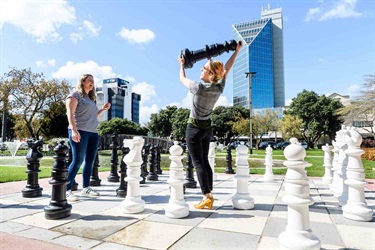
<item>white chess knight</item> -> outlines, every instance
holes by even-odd
[[[293,249],[297,250],[312,249],[320,249],[321,244],[319,239],[313,234],[310,228],[309,210],[309,206],[313,204],[313,200],[310,196],[310,189],[305,169],[305,167],[312,165],[303,160],[305,159],[306,153],[305,149],[299,144],[297,138],[291,138],[290,140],[291,144],[285,148],[284,155],[287,160],[283,164],[288,168],[285,177],[285,194],[282,199],[283,203],[288,205],[288,223],[285,231],[280,234],[278,238],[282,249]]]
[[[241,141],[241,145],[236,148],[236,167],[237,171],[234,177],[236,181],[237,185],[237,189],[236,193],[232,198],[232,203],[234,208],[243,210],[250,209],[254,209],[254,200],[249,194],[248,186],[248,182],[250,178],[249,172],[248,153],[248,149]]]
[[[349,131],[349,135],[345,136],[343,139],[348,146],[348,148],[345,153],[348,155],[347,174],[347,178],[344,183],[348,185],[348,197],[347,204],[342,207],[344,217],[352,220],[361,221],[372,221],[373,215],[373,210],[368,208],[365,198],[364,186],[366,185],[365,177],[365,173],[363,167],[361,156],[364,152],[360,147],[362,141],[362,137],[353,127]]]
[[[184,201],[183,184],[185,180],[184,177],[184,173],[183,166],[181,161],[184,156],[182,155],[183,151],[182,147],[178,145],[178,141],[174,141],[174,145],[169,149],[171,156],[169,157],[171,161],[170,168],[170,178],[168,181],[171,189],[169,202],[165,208],[165,215],[170,218],[183,218],[189,216],[189,208],[188,204]]]
[[[139,183],[142,179],[140,176],[141,172],[142,156],[142,148],[144,143],[144,139],[140,136],[136,136],[132,139],[124,139],[123,146],[129,148],[130,152],[124,157],[124,161],[127,165],[127,176],[124,181],[127,181],[127,195],[124,201],[122,201],[121,206],[124,213],[139,213],[144,211],[145,201],[141,199],[140,192],[140,187]]]
[[[209,150],[208,155],[208,159],[210,166],[212,170],[213,176],[213,181],[216,181],[217,179],[217,175],[215,173],[215,155],[216,157],[215,151],[216,143],[214,142],[210,142]]]

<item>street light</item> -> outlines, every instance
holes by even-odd
[[[250,154],[252,154],[252,143],[253,139],[252,132],[252,78],[255,78],[256,76],[256,72],[245,72],[246,78],[249,78],[249,111],[250,115],[249,119],[250,127]]]

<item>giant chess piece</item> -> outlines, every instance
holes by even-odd
[[[231,148],[228,143],[228,145],[226,151],[226,168],[225,173],[228,174],[235,174],[235,172],[232,167],[232,161]]]
[[[348,197],[348,187],[346,183],[345,185],[345,181],[347,178],[347,172],[348,156],[346,153],[347,148],[348,150],[348,146],[344,139],[346,136],[350,136],[349,130],[347,129],[343,126],[341,130],[339,132],[341,143],[339,146],[338,170],[338,187],[336,191],[336,197],[337,197],[339,201],[339,205],[342,206],[346,204]]]
[[[39,148],[43,146],[43,142],[44,141],[40,140],[33,142],[32,140],[28,140],[27,143],[29,148],[26,156],[27,164],[27,170],[25,171],[27,174],[27,183],[26,187],[22,190],[22,196],[26,198],[37,197],[38,197],[42,196],[42,192],[43,188],[39,186],[38,179],[38,174],[40,171],[39,166],[40,168],[40,160],[43,156],[41,152],[40,153]]]
[[[343,140],[347,143],[348,149],[345,153],[349,156],[348,160],[347,173],[347,180],[344,181],[348,186],[348,197],[347,204],[342,207],[344,217],[352,220],[361,221],[372,221],[373,215],[373,210],[368,208],[365,198],[364,186],[366,185],[365,177],[365,173],[363,167],[361,156],[364,152],[360,147],[362,140],[362,136],[353,128],[349,130],[350,136],[346,136]]]
[[[132,139],[124,139],[123,146],[129,148],[130,152],[124,157],[124,161],[128,167],[126,172],[127,176],[124,180],[128,182],[127,189],[127,195],[124,201],[122,201],[121,206],[124,213],[139,213],[144,211],[145,201],[141,199],[140,192],[140,185],[139,183],[142,178],[140,177],[142,160],[142,148],[144,143],[144,139],[140,136],[136,136]]]
[[[191,157],[189,151],[187,151],[186,162],[186,176],[184,184],[185,189],[186,188],[195,188],[197,187],[197,183],[194,178],[194,168],[191,161]]]
[[[120,184],[119,188],[116,189],[116,197],[118,197],[125,198],[127,193],[127,183],[125,180],[126,176],[127,166],[125,162],[124,161],[125,156],[129,153],[130,149],[127,147],[124,146],[120,149],[122,150],[122,154],[120,166],[120,172],[119,170],[120,176]]]
[[[248,182],[250,178],[249,172],[248,153],[248,148],[244,144],[244,142],[240,142],[242,143],[236,148],[236,162],[237,172],[234,176],[234,179],[236,179],[237,186],[237,190],[235,195],[233,196],[231,200],[234,208],[243,210],[248,209],[254,209],[254,199],[249,195],[248,186]]]
[[[178,145],[178,141],[174,141],[174,145],[169,149],[171,156],[169,157],[171,161],[170,168],[170,177],[168,181],[170,185],[170,198],[168,203],[165,208],[165,215],[170,218],[183,218],[189,216],[189,205],[185,202],[184,197],[183,187],[184,179],[184,174],[182,162],[183,154],[182,156],[183,151],[182,147]]]
[[[150,149],[151,155],[149,161],[150,164],[149,173],[147,177],[147,180],[154,181],[158,181],[158,174],[156,173],[157,167],[157,157],[156,146],[154,146],[152,145]]]
[[[222,44],[213,44],[209,46],[207,45],[206,44],[205,48],[199,50],[191,51],[187,48],[181,51],[180,56],[181,56],[185,57],[184,68],[192,68],[194,64],[198,61],[205,59],[210,59],[213,57],[219,56],[225,52],[233,51],[236,50],[237,44],[238,43],[234,40],[230,40],[229,42],[226,41]]]
[[[209,164],[212,170],[213,176],[213,181],[216,181],[217,179],[217,175],[215,173],[215,155],[216,157],[215,150],[215,142],[210,142],[209,150],[208,154],[208,158]]]
[[[291,138],[290,140],[291,144],[285,148],[284,155],[287,160],[283,164],[288,168],[285,177],[285,191],[286,193],[281,200],[288,206],[288,223],[285,231],[280,234],[278,238],[282,249],[309,250],[316,249],[320,249],[321,244],[319,239],[312,232],[310,228],[309,208],[314,202],[310,195],[310,189],[305,169],[305,167],[312,165],[303,160],[305,159],[306,153],[305,149],[299,144],[297,138]]]
[[[107,178],[108,182],[119,182],[120,177],[119,176],[117,170],[118,172],[118,152],[117,152],[120,147],[118,144],[117,139],[117,134],[115,134],[111,136],[112,143],[110,145],[111,151],[112,149],[110,163],[111,163],[111,167],[109,176]]]
[[[156,168],[156,172],[159,176],[160,175],[162,174],[161,163],[161,148],[158,144],[156,147],[156,163],[157,161]]]
[[[265,173],[263,176],[263,180],[266,181],[273,181],[274,179],[273,168],[272,170],[273,163],[272,152],[273,150],[271,146],[269,144],[268,147],[266,149],[265,166]]]
[[[99,177],[99,166],[100,168],[99,159],[99,155],[97,151],[97,153],[94,162],[91,176],[90,177],[90,186],[101,186],[101,179]]]
[[[323,178],[322,176],[322,181],[329,184],[332,183],[333,178],[332,173],[332,156],[331,152],[333,147],[328,145],[328,143],[327,142],[326,146],[322,146],[322,150],[324,151],[324,162],[323,167],[324,165],[325,171]]]
[[[55,161],[52,168],[52,178],[49,182],[52,186],[52,192],[51,199],[49,205],[44,207],[45,218],[53,220],[65,218],[70,216],[71,214],[72,205],[68,204],[66,197],[66,186],[69,182],[68,178],[68,172],[66,164],[67,155],[68,147],[64,145],[64,141],[61,141],[59,146],[58,144],[54,149],[55,153],[54,157]]]
[[[338,164],[339,150],[337,140],[337,135],[335,140],[332,141],[333,149],[332,148],[333,156],[332,164],[333,178],[332,183],[329,185],[330,189],[330,190],[333,194],[337,188],[338,178],[337,168]]]

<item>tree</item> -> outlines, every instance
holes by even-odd
[[[347,125],[351,125],[355,121],[364,122],[372,126],[365,126],[361,128],[375,136],[374,126],[375,118],[375,75],[366,75],[362,87],[363,87],[358,96],[352,101],[350,105],[344,107],[339,110],[339,114],[343,115],[347,124]]]
[[[172,125],[171,121],[174,113],[177,109],[178,108],[174,105],[172,106],[168,106],[164,109],[162,109],[156,114],[151,114],[151,116],[150,120],[147,125],[147,126],[150,131],[154,136],[165,137],[169,137],[172,133]]]
[[[6,90],[0,96],[4,110],[10,111],[18,116],[16,120],[17,124],[15,125],[19,128],[25,127],[27,129],[22,134],[32,138],[39,139],[43,122],[43,112],[49,109],[49,108],[53,103],[63,101],[69,93],[69,84],[64,80],[61,81],[56,79],[46,80],[43,73],[34,73],[29,69],[18,70],[17,68],[13,68],[0,79],[0,91]]]
[[[253,133],[255,136],[257,150],[259,146],[259,145],[262,140],[264,134],[268,134],[271,131],[276,131],[279,126],[279,120],[280,120],[278,112],[269,110],[270,109],[266,109],[265,113],[261,113],[257,112],[253,115],[253,121],[252,123]]]
[[[8,115],[6,120],[7,122],[5,134],[5,138],[3,139],[10,138],[14,138],[15,136],[14,125],[15,127],[15,119],[14,115],[10,114],[11,115]],[[3,123],[3,113],[0,113],[0,128],[4,127],[3,126],[2,121]],[[2,135],[0,136],[1,138],[2,136]]]
[[[185,140],[186,134],[186,124],[187,124],[190,112],[190,110],[185,108],[180,108],[176,110],[172,116],[172,121],[171,119],[172,125],[172,133],[174,140],[183,141]]]
[[[282,119],[281,129],[282,133],[282,137],[286,140],[287,140],[293,137],[297,138],[301,138],[302,136],[301,130],[302,126],[302,120],[299,118],[295,116],[287,114]]]
[[[334,139],[335,133],[339,130],[342,123],[342,119],[338,113],[338,110],[343,107],[340,101],[328,98],[324,95],[320,96],[312,91],[304,90],[296,96],[298,97],[293,98],[289,109],[284,113],[299,117],[302,121],[302,136],[310,148],[314,148],[315,143],[320,139],[322,135],[328,135],[330,139]]]
[[[61,101],[60,102],[56,102],[51,104],[50,108],[47,110],[43,111],[43,117],[41,121],[41,132],[45,138],[55,138],[68,137],[68,125],[69,125],[66,112],[67,112],[65,103]]]
[[[238,134],[233,131],[233,124],[241,119],[241,117],[245,119],[249,117],[249,111],[245,108],[241,106],[234,106],[228,107],[218,106],[213,110],[211,118],[213,126],[213,135],[220,139],[218,141],[228,144],[231,137]]]
[[[108,121],[101,122],[98,127],[98,131],[100,135],[109,134],[115,134],[113,133],[120,134],[143,135],[146,136],[147,134],[147,130],[146,128],[142,128],[139,124],[134,123],[134,122],[127,119],[117,118],[115,118]]]

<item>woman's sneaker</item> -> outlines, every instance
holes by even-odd
[[[76,201],[78,200],[77,196],[75,196],[73,192],[70,190],[68,190],[66,194],[66,197],[67,201],[74,202],[72,201]]]
[[[92,189],[90,188],[92,187],[86,187],[88,188],[83,188],[81,192],[81,196],[95,197],[100,196],[100,194]]]

